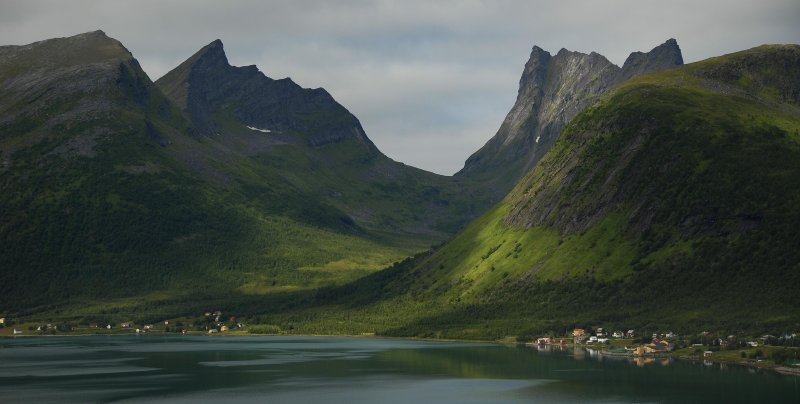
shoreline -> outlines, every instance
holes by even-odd
[[[711,359],[710,362],[717,364],[724,365],[738,366],[743,367],[762,370],[768,370],[787,375],[800,376],[800,368],[793,368],[780,365],[770,364],[757,365],[759,363],[718,360]],[[703,359],[697,357],[682,355],[675,355],[674,358],[676,359],[693,362],[703,362]]]
[[[21,338],[84,337],[116,337],[125,336],[148,337],[249,337],[298,337],[363,338],[453,343],[465,343],[488,344],[526,346],[531,347],[536,346],[528,343],[504,340],[441,339],[431,338],[384,336],[372,334],[253,334],[242,332],[209,334],[200,332],[192,332],[185,334],[160,332],[162,333],[132,333],[98,333],[80,334],[6,335],[0,336],[0,340]],[[712,359],[709,361],[715,364],[738,366],[755,369],[772,371],[783,375],[800,376],[800,368],[793,368],[779,365],[744,362],[717,360]],[[614,353],[603,350],[598,350],[602,356],[625,358],[671,358],[696,363],[703,362],[703,359],[699,357],[667,353],[636,355],[625,353]],[[579,348],[587,349],[587,347],[573,344],[565,344],[564,347]]]

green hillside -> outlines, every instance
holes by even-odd
[[[233,115],[209,111],[216,133],[201,133],[196,122],[153,84],[130,53],[118,42],[99,31],[22,46],[0,46],[0,246],[0,311],[10,316],[39,315],[48,318],[92,318],[100,313],[156,316],[157,309],[179,314],[205,309],[219,301],[233,304],[266,294],[334,285],[358,279],[448,237],[479,209],[461,182],[402,165],[383,156],[374,146],[364,151],[365,138],[309,145],[304,140],[324,132],[324,121],[268,135],[247,128]],[[358,121],[328,95],[326,114],[342,113],[349,123]],[[314,113],[314,104],[304,105],[305,118]],[[292,116],[283,121],[292,126]]]
[[[571,121],[551,150],[506,199],[439,248],[347,286],[322,290],[291,310],[264,314],[259,320],[309,332],[376,332],[388,335],[489,338],[564,330],[574,326],[599,325],[612,328],[667,329],[698,332],[709,328],[736,331],[788,330],[800,327],[800,306],[796,305],[800,281],[800,210],[800,45],[761,47],[630,80]]]

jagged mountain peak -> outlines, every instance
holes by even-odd
[[[371,153],[377,151],[362,129],[357,119],[342,106],[324,89],[304,89],[289,78],[275,80],[265,75],[255,66],[236,67],[229,64],[221,39],[208,44],[163,77],[156,81],[156,85],[190,117],[195,134],[210,135],[222,132],[220,120],[238,122],[241,127],[249,126],[268,129],[273,133],[283,133],[305,141],[308,145],[319,146],[349,139],[353,139],[365,146]]]
[[[644,73],[661,71],[683,63],[677,41],[670,39],[647,53],[634,52],[622,69],[595,51],[588,54],[562,48],[554,56],[537,46],[533,47],[520,80],[517,100],[495,136],[465,162],[465,167],[456,175],[473,177],[486,182],[486,191],[493,194],[498,199],[506,194],[511,188],[548,150],[567,123],[584,108],[596,101],[598,97],[626,79]]]
[[[210,43],[202,48],[194,55],[198,56],[192,61],[196,63],[199,60],[212,60],[223,61],[225,65],[229,65],[228,61],[227,56],[224,50],[224,45],[220,39],[216,39]]]
[[[630,54],[623,65],[621,73],[621,80],[626,80],[634,76],[645,73],[652,73],[661,71],[678,66],[683,65],[683,61],[682,54],[677,42],[674,38],[670,38],[665,42],[646,53],[640,52],[634,52]]]

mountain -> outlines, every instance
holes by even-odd
[[[800,45],[767,45],[657,73],[638,76],[599,98],[567,125],[548,152],[499,204],[442,246],[343,287],[327,289],[294,306],[283,306],[278,313],[265,308],[260,321],[284,327],[289,323],[302,332],[331,332],[333,324],[348,318],[348,332],[376,332],[386,335],[473,338],[498,338],[564,332],[572,327],[595,326],[651,332],[673,330],[683,334],[708,330],[755,335],[772,330],[793,330],[800,327],[796,293],[800,286],[800,239],[796,234],[800,216]]]
[[[495,136],[467,160],[464,167],[456,176],[474,179],[482,183],[486,190],[498,201],[541,159],[554,143],[561,131],[578,113],[598,100],[600,96],[626,80],[644,73],[663,71],[683,64],[681,52],[676,41],[670,39],[647,53],[635,52],[630,55],[621,68],[608,61],[604,56],[596,53],[585,54],[562,49],[554,56],[535,45],[520,80],[517,99]]]
[[[157,86],[179,107],[190,122],[195,135],[210,137],[258,160],[266,169],[317,199],[342,210],[358,225],[366,229],[434,241],[443,240],[488,207],[488,198],[471,192],[470,181],[436,175],[394,161],[382,154],[368,138],[359,121],[325,90],[302,88],[290,79],[273,80],[253,66],[236,67],[229,65],[221,40],[214,40],[156,82]],[[254,134],[264,145],[253,145],[251,139]]]
[[[256,66],[234,67],[229,65],[221,40],[215,40],[157,81],[156,85],[188,115],[197,133],[212,135],[217,133],[222,126],[216,122],[223,116],[252,127],[264,128],[277,133],[290,133],[307,136],[306,143],[312,146],[319,146],[351,139],[362,144],[365,149],[373,153],[378,153],[356,118],[323,89],[304,89],[288,78],[274,81],[259,71]]]
[[[465,181],[440,176],[395,162],[382,154],[367,137],[356,118],[322,89],[303,89],[289,80],[271,80],[253,67],[238,68],[228,65],[221,42],[214,41],[154,85],[125,46],[99,31],[69,37],[52,39],[23,46],[0,46],[0,246],[0,308],[8,313],[42,313],[70,317],[122,312],[162,317],[165,301],[176,302],[177,311],[221,300],[231,303],[250,296],[336,284],[368,274],[447,237],[487,205],[470,196]]]

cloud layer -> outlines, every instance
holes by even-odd
[[[669,2],[644,0],[480,1],[463,0],[445,1],[240,1],[180,0],[106,1],[75,0],[69,1],[26,0],[18,4],[0,1],[0,36],[2,44],[20,44],[99,29],[126,44],[154,81],[214,38],[222,39],[232,65],[255,65],[272,78],[290,77],[304,87],[323,87],[360,119],[369,136],[384,153],[407,164],[448,175],[461,168],[465,159],[493,136],[514,101],[522,68],[533,44],[555,53],[561,48],[584,52],[597,51],[620,65],[631,51],[646,51],[672,37],[677,39],[688,62],[768,43],[800,43],[800,4],[795,0],[676,0]]]

